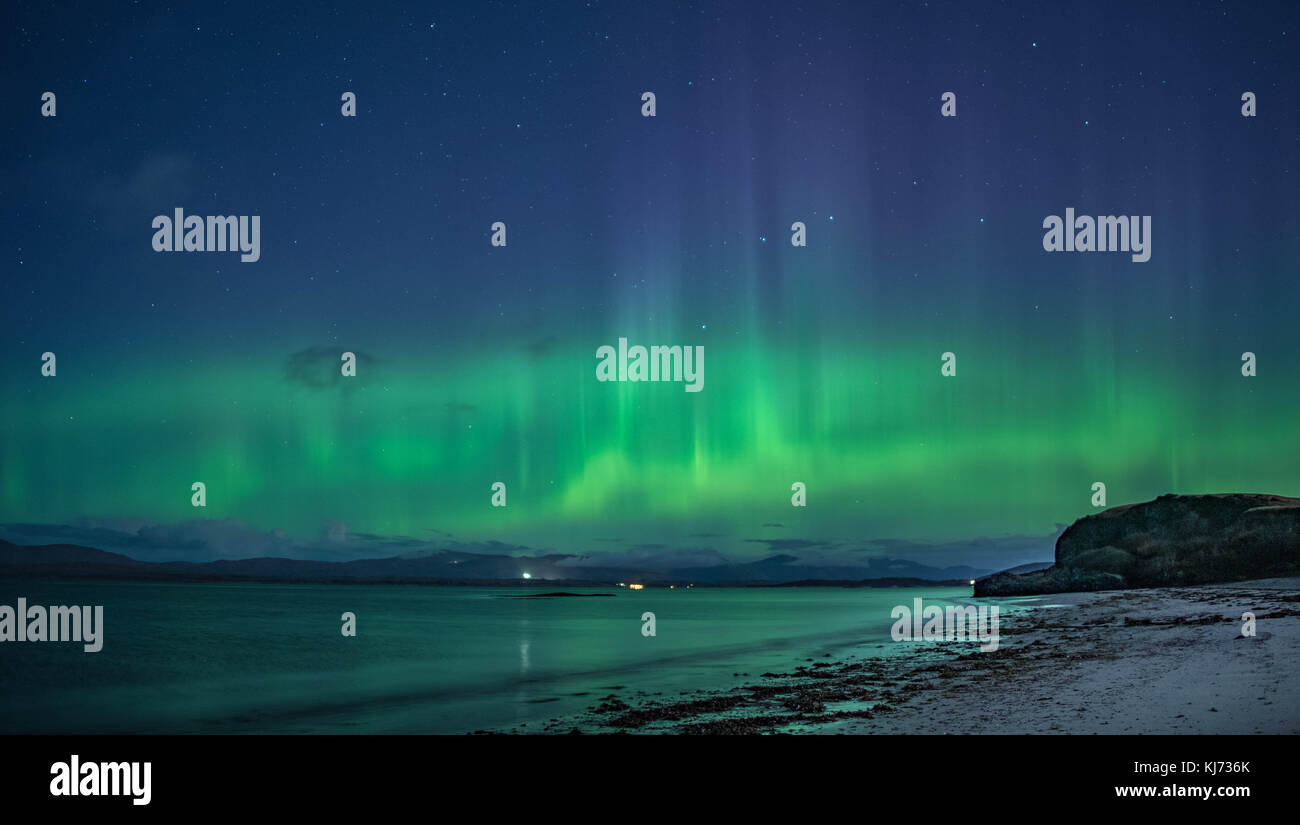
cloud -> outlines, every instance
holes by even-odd
[[[1025,563],[1049,560],[1054,557],[1055,540],[1066,525],[1056,525],[1056,532],[1046,535],[1018,535],[998,537],[981,537],[943,542],[929,542],[891,538],[871,539],[852,548],[852,553],[905,558],[933,565],[946,565],[963,564],[1001,569]]]
[[[554,351],[558,344],[558,338],[554,335],[549,335],[542,338],[531,340],[523,345],[524,350],[535,358],[540,358],[549,354]]]
[[[278,529],[266,530],[250,526],[234,519],[190,520],[171,524],[145,523],[123,519],[103,520],[82,519],[70,524],[44,524],[12,523],[0,525],[0,537],[18,544],[74,544],[123,554],[141,561],[199,561],[267,557],[336,561],[393,556],[432,544],[403,536],[379,536],[361,533],[349,533],[345,523],[325,520],[319,540],[306,541],[293,537]]]
[[[75,544],[123,554],[144,561],[202,561],[264,557],[340,561],[396,557],[420,557],[444,553],[532,559],[547,558],[558,565],[575,568],[605,566],[657,570],[682,569],[750,563],[754,557],[729,558],[712,546],[678,547],[663,543],[643,542],[620,548],[608,546],[617,539],[597,539],[604,547],[580,555],[498,541],[466,541],[429,527],[418,532],[421,537],[353,532],[343,520],[324,519],[315,538],[297,538],[280,530],[256,528],[234,519],[199,519],[166,524],[136,519],[83,519],[64,524],[0,523],[0,538],[19,544]],[[941,568],[966,565],[991,571],[1025,563],[1050,560],[1057,534],[1042,536],[979,537],[947,542],[926,542],[889,538],[850,542],[837,539],[743,539],[745,543],[762,545],[768,562],[782,557],[806,565],[867,569],[880,574],[905,573],[910,564]]]
[[[107,219],[123,222],[135,220],[142,214],[152,216],[162,214],[170,216],[175,207],[184,208],[194,190],[195,163],[189,156],[177,153],[162,153],[145,158],[125,173],[102,176],[87,188],[85,171],[66,183],[76,191],[69,193],[83,202],[87,199],[98,206]]]
[[[448,401],[444,403],[444,408],[447,412],[455,414],[459,413],[468,414],[472,414],[478,411],[477,405],[459,401]]]
[[[365,352],[337,347],[323,347],[319,346],[297,351],[286,359],[284,375],[287,382],[313,389],[327,389],[340,386],[345,380],[341,370],[343,352],[352,351],[357,357],[357,377],[345,379],[350,382],[362,380],[379,361],[375,357]]]
[[[789,539],[745,539],[745,542],[766,544],[769,551],[776,552],[783,552],[813,549],[827,549],[836,546],[835,542],[823,540]]]
[[[596,566],[639,567],[662,570],[678,568],[705,567],[726,564],[730,561],[713,548],[676,548],[661,544],[650,543],[633,545],[620,551],[609,551],[572,558],[566,565],[574,567]]]

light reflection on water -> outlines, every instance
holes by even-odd
[[[920,595],[929,603],[967,602],[969,588],[715,588],[582,591],[613,594],[595,598],[519,598],[519,589],[407,586],[70,582],[6,582],[9,602],[23,595],[32,603],[105,605],[104,650],[89,655],[73,644],[5,643],[0,688],[0,732],[458,732],[528,722],[531,729],[551,718],[580,712],[606,695],[675,697],[682,691],[732,687],[769,670],[788,671],[809,660],[832,662],[843,656],[911,655],[922,650],[890,642],[891,609]],[[339,615],[346,610],[358,615],[356,638],[341,637]],[[657,614],[657,635],[643,637],[641,615],[648,610]]]

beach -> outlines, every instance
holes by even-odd
[[[562,720],[550,728],[584,732],[624,732],[885,734],[1060,733],[1083,734],[1292,734],[1300,732],[1300,708],[1294,701],[1300,677],[1300,579],[1289,578],[1207,586],[1049,595],[1026,601],[1027,609],[1010,611],[1001,623],[1001,643],[996,651],[980,652],[969,642],[914,644],[911,649],[864,659],[811,659],[793,669],[765,674],[741,687],[637,704],[613,694],[580,720]],[[1245,611],[1255,614],[1255,636],[1242,635]]]

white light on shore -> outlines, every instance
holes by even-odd
[[[525,571],[522,575],[523,580],[524,579],[531,579],[531,574]]]
[[[973,586],[976,584],[975,580],[971,579],[973,580],[970,580],[970,585]]]

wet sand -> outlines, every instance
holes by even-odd
[[[738,674],[738,687],[669,697],[608,694],[577,718],[557,719],[534,733],[808,733],[831,734],[914,733],[1076,733],[1300,733],[1300,579],[1272,579],[1225,585],[1048,595],[1027,603],[1036,607],[1002,616],[999,649],[982,653],[970,642],[892,643],[874,657],[811,660],[782,673]],[[1255,637],[1242,636],[1243,612],[1256,616]]]

